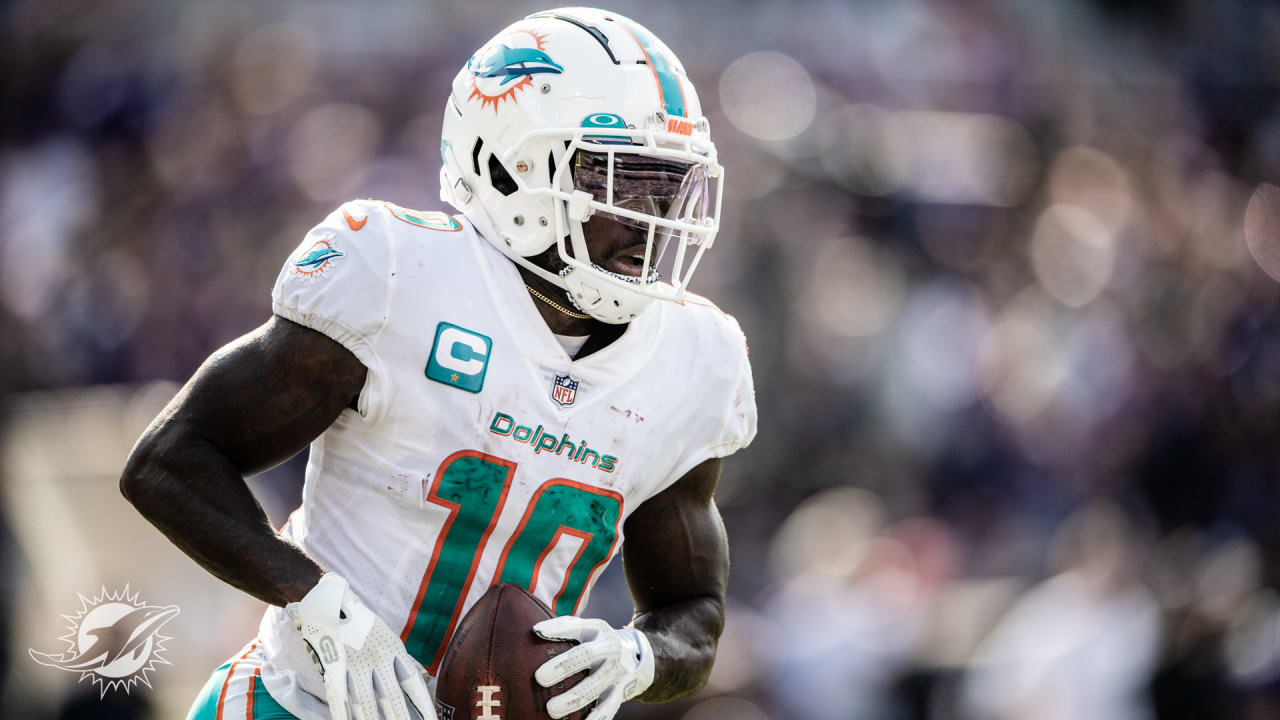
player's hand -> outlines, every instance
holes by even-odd
[[[538,622],[532,629],[545,640],[578,641],[578,645],[544,663],[535,672],[535,680],[544,687],[549,687],[583,670],[589,670],[589,676],[548,702],[547,711],[552,718],[561,718],[584,707],[593,701],[598,702],[586,720],[610,720],[617,712],[621,703],[643,693],[654,680],[654,656],[649,641],[642,632],[630,626],[616,630],[603,620],[564,616]]]
[[[327,703],[333,720],[375,720],[381,716],[394,720],[412,720],[406,704],[406,698],[424,720],[437,720],[426,686],[421,665],[408,654],[398,636],[351,591],[346,580],[334,573],[326,573],[317,584],[300,602],[290,603],[285,610],[308,646],[312,658],[323,677]]]

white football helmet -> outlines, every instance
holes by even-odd
[[[609,324],[630,322],[653,298],[680,301],[704,252],[711,247],[719,225],[723,175],[698,98],[679,61],[667,47],[640,24],[615,13],[589,8],[564,8],[533,14],[503,30],[474,54],[455,77],[442,124],[441,198],[461,211],[490,242],[519,265],[565,289],[575,307]],[[637,245],[620,260],[590,257],[582,226],[594,216],[598,222],[619,222],[637,229]],[[554,244],[566,267],[557,275],[535,265],[527,258],[544,252]],[[670,282],[661,282],[656,267],[674,243]]]

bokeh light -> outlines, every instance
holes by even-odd
[[[1086,305],[1101,293],[1111,276],[1115,253],[1111,232],[1089,211],[1069,205],[1057,204],[1048,207],[1041,215],[1034,228],[1031,241],[1031,258],[1036,275],[1049,294],[1066,305],[1076,307]]]
[[[817,102],[817,94],[808,72],[794,59],[784,54],[771,51],[759,51],[742,56],[729,65],[721,75],[719,86],[721,107],[728,119],[743,132],[757,139],[768,141],[783,141],[794,137],[807,129],[814,118]]]
[[[1052,316],[1042,308],[1047,300],[1032,291],[1025,291],[997,315],[983,342],[980,357],[980,369],[983,386],[991,403],[1001,418],[1014,424],[1030,422],[1049,405],[1067,374],[1066,362],[1061,344],[1046,319]]]
[[[314,38],[297,26],[288,24],[264,25],[246,35],[237,48],[232,63],[232,93],[239,107],[246,113],[252,115],[270,114],[284,109],[310,91],[317,69],[318,58]]]
[[[870,246],[860,238],[837,238],[824,242],[812,256],[812,270],[805,288],[806,304],[813,309],[807,320],[816,326],[816,332],[823,335],[857,337],[876,334],[884,330],[894,319],[902,302],[905,290],[901,269],[889,252]]]
[[[382,132],[378,118],[364,106],[347,103],[333,103],[313,108],[299,120],[289,135],[287,146],[289,174],[305,194],[313,200],[334,202],[350,195],[359,174],[373,156]],[[335,137],[343,138],[342,143],[333,143]]]
[[[1054,202],[1081,208],[1087,211],[1113,235],[1120,232],[1129,218],[1133,203],[1131,182],[1125,169],[1112,157],[1097,149],[1085,146],[1075,146],[1062,150],[1055,158],[1049,172],[1049,196]]]
[[[1253,192],[1248,203],[1244,220],[1244,230],[1248,248],[1257,265],[1273,279],[1280,281],[1280,187],[1262,182]]]
[[[769,716],[757,705],[745,699],[734,697],[719,697],[704,701],[696,705],[682,716],[682,720],[770,720]]]
[[[965,286],[940,284],[914,295],[902,321],[904,373],[916,392],[913,401],[926,400],[929,409],[950,410],[960,408],[974,400],[979,394],[977,369],[981,343],[987,332],[988,321],[985,308],[976,292]]]
[[[775,534],[769,552],[769,563],[776,577],[789,577],[813,571],[834,575],[852,572],[867,549],[867,543],[887,520],[883,502],[872,493],[856,488],[843,487],[831,489],[815,495],[794,510]]]

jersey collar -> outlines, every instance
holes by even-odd
[[[607,346],[580,360],[571,359],[542,318],[514,263],[475,232],[474,250],[497,311],[535,380],[542,382],[541,366],[562,369],[598,385],[601,391],[582,401],[583,406],[608,394],[607,388],[625,382],[637,373],[646,363],[658,344],[666,310],[664,302],[654,302],[629,324],[623,335]],[[557,407],[548,398],[548,404]]]

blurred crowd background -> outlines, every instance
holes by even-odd
[[[1265,720],[1280,717],[1280,90],[1280,8],[1255,0],[862,0],[663,3],[616,0],[611,7],[644,23],[679,54],[698,88],[727,172],[724,227],[694,286],[738,318],[750,341],[761,427],[754,445],[727,463],[719,498],[734,553],[728,624],[711,684],[697,696],[666,706],[627,705],[620,718],[689,720]],[[0,4],[0,441],[3,716],[8,717],[180,717],[209,672],[251,636],[261,606],[207,578],[116,496],[115,476],[140,428],[212,350],[267,319],[272,278],[308,228],[346,198],[370,197],[436,210],[440,114],[454,72],[498,29],[542,5],[447,0],[364,3],[12,0]],[[53,650],[78,597],[129,583],[151,603],[182,605],[164,665],[127,697],[32,662],[26,648]],[[276,522],[298,502],[302,463],[297,459],[251,482]],[[631,611],[624,581],[614,567],[599,584],[587,612],[621,623]]]

